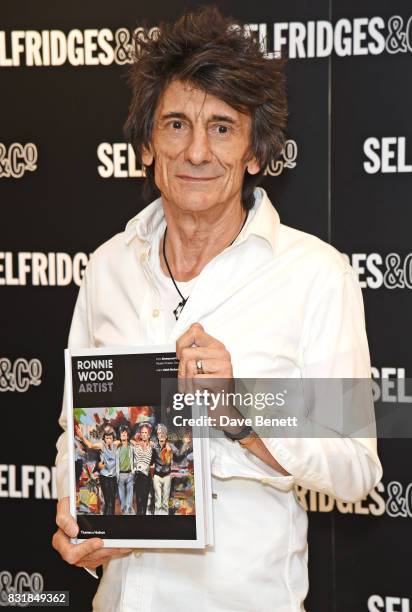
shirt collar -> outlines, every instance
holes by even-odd
[[[277,237],[280,224],[280,220],[279,215],[270,200],[265,190],[261,188],[255,188],[254,193],[255,203],[253,207],[255,213],[249,224],[247,223],[239,238],[241,239],[240,241],[246,240],[249,235],[255,235],[264,239],[269,243],[274,254],[276,250]]]
[[[256,235],[266,240],[275,252],[276,248],[277,236],[280,223],[279,215],[269,199],[265,190],[261,188],[255,188],[254,193],[255,203],[253,207],[254,213],[253,217],[249,223],[247,223],[239,236],[238,242],[243,242],[250,235]],[[158,198],[146,207],[128,222],[125,229],[125,241],[128,246],[136,236],[141,242],[151,242],[151,240],[156,234],[160,226],[165,224],[162,201],[162,199]]]
[[[127,223],[125,230],[125,243],[129,245],[136,236],[141,241],[146,242],[150,241],[152,237],[156,232],[162,222],[164,223],[164,217],[162,199],[158,198],[147,206]]]

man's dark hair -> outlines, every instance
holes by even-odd
[[[130,434],[131,436],[130,428],[126,425],[121,425],[119,429],[119,436],[122,432],[126,432],[128,437],[128,440],[130,440]]]
[[[282,150],[284,138],[283,133],[287,117],[287,103],[285,90],[284,59],[265,59],[258,42],[235,20],[223,16],[216,7],[206,7],[194,12],[185,14],[175,23],[161,24],[159,35],[148,39],[135,36],[134,61],[130,70],[130,82],[132,89],[132,99],[125,127],[126,136],[133,146],[138,164],[142,163],[142,148],[150,145],[156,107],[163,91],[173,79],[181,80],[218,98],[240,112],[249,112],[251,116],[251,145],[250,156],[255,156],[261,168],[258,174],[251,176],[246,171],[243,185],[242,198],[244,209],[250,209],[253,205],[253,189],[259,182],[269,162],[276,159]],[[154,170],[153,165],[145,169],[149,180],[151,197],[160,195],[154,183]]]

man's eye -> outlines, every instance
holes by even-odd
[[[183,122],[179,121],[176,120],[172,122],[172,125],[173,129],[181,129],[182,125],[182,123]]]
[[[229,129],[227,126],[223,125],[218,125],[217,128],[217,132],[222,135],[228,133]]]

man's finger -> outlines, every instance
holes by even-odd
[[[197,365],[197,361],[191,360],[186,363],[186,376],[189,378],[193,377],[196,378],[200,377],[207,378],[208,376],[213,377],[217,374],[219,377],[224,378],[231,375],[231,371],[230,362],[229,363],[225,361],[217,359],[203,359],[202,362],[202,366],[203,372],[198,372]]]
[[[59,528],[63,530],[66,535],[72,538],[76,536],[79,529],[77,523],[73,517],[70,513],[69,497],[64,497],[59,501],[57,505],[56,518],[56,523]]]
[[[68,537],[72,538],[76,537],[79,530],[78,526],[74,518],[69,514],[58,513],[56,516],[56,524]]]
[[[99,549],[103,548],[103,540],[98,538],[94,538],[78,544],[72,544],[66,534],[59,528],[57,532],[54,534],[52,543],[54,548],[56,549],[65,561],[71,564],[75,564],[84,557],[91,554]]]
[[[176,351],[178,359],[180,359],[182,349],[185,348],[192,347],[193,345],[205,347],[209,346],[213,344],[220,345],[220,341],[205,332],[201,324],[197,323],[193,323],[188,329],[176,342]]]
[[[181,352],[180,361],[198,360],[213,359],[223,359],[228,356],[230,357],[229,353],[221,343],[217,344],[219,345],[214,345],[206,347],[202,346],[190,347],[186,347],[182,348]]]
[[[95,564],[99,565],[105,562],[110,559],[124,557],[131,553],[134,549],[121,548],[117,549],[113,548],[103,548],[92,553],[82,558],[78,563],[84,565],[82,566],[87,566],[91,564]]]

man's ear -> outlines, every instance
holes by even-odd
[[[260,166],[255,157],[252,157],[248,162],[246,166],[246,170],[247,170],[249,174],[253,175],[257,174],[260,170]]]
[[[154,158],[153,154],[150,149],[150,148],[143,147],[142,150],[142,161],[145,166],[151,166],[153,162]]]

